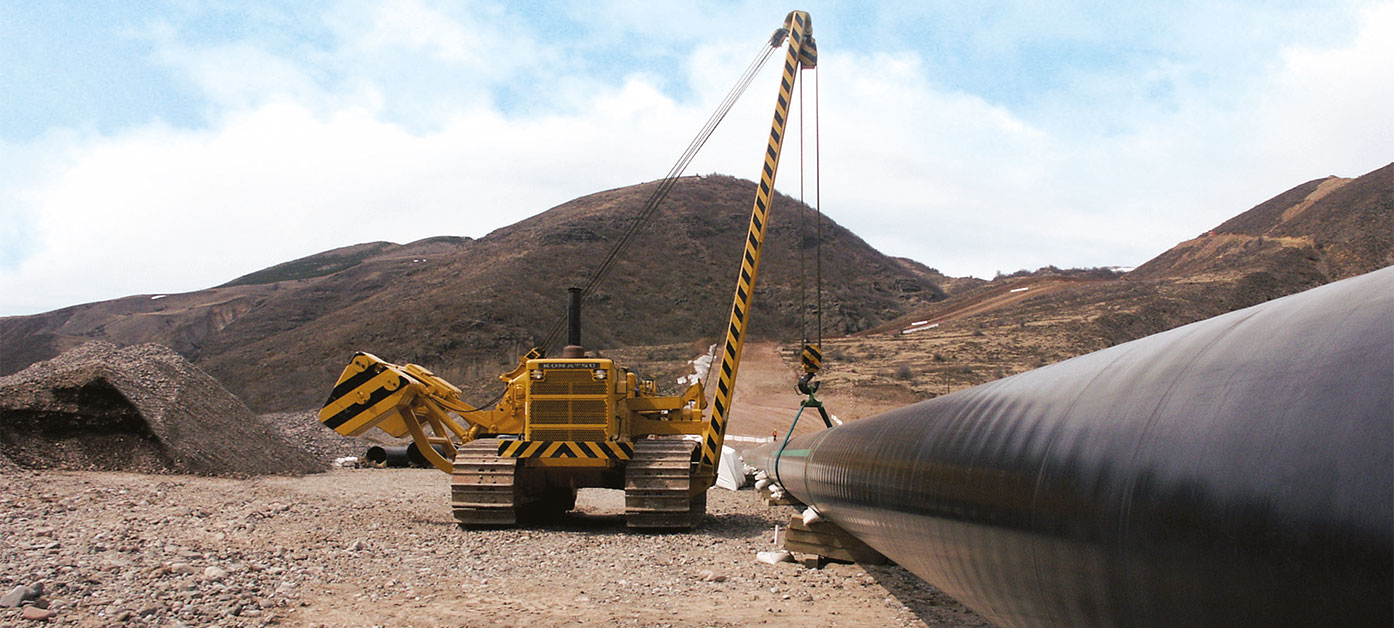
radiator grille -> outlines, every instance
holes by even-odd
[[[530,417],[534,425],[579,424],[603,426],[607,421],[606,405],[604,401],[598,400],[555,400],[546,399],[531,401]]]
[[[590,441],[607,441],[607,430],[609,415],[607,404],[604,400],[570,399],[534,399],[529,402],[530,440]]]

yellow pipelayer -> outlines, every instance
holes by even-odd
[[[419,365],[394,365],[367,353],[358,353],[344,370],[319,415],[322,423],[344,435],[358,436],[375,427],[395,437],[410,436],[417,451],[435,467],[452,475],[452,511],[463,525],[498,525],[516,522],[517,513],[532,506],[555,511],[571,508],[578,487],[623,488],[626,492],[626,521],[630,526],[644,528],[688,528],[705,513],[705,492],[713,485],[744,340],[790,103],[799,70],[817,66],[808,13],[793,11],[770,40],[771,49],[788,43],[773,121],[728,324],[713,412],[708,420],[703,415],[707,400],[700,382],[680,396],[657,396],[655,385],[602,358],[586,358],[579,339],[580,288],[572,290],[570,344],[560,358],[546,358],[537,349],[522,358],[514,370],[500,376],[506,390],[491,407],[475,408],[461,399],[459,389]],[[816,349],[804,361],[819,360]]]

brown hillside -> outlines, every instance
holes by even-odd
[[[329,251],[253,273],[216,288],[155,299],[147,295],[73,307],[38,315],[0,319],[0,340],[8,349],[0,359],[0,372],[11,372],[86,340],[101,339],[123,345],[154,341],[168,344],[212,374],[254,408],[262,411],[307,408],[318,404],[354,350],[372,351],[389,360],[418,362],[482,394],[499,371],[535,342],[564,311],[565,288],[584,282],[657,184],[649,183],[587,195],[478,239],[436,238],[406,245],[371,243]],[[725,176],[683,178],[586,306],[584,344],[595,349],[680,342],[716,337],[724,329],[755,184]],[[822,239],[825,327],[833,333],[849,333],[875,326],[943,297],[928,273],[911,271],[826,218]],[[800,251],[811,266],[815,244],[811,210],[780,194],[774,202],[757,291],[751,337],[787,340],[800,337]]]
[[[950,297],[852,337],[828,341],[824,353],[828,356],[824,390],[832,396],[870,387],[895,385],[918,399],[960,389],[1372,270],[1394,264],[1394,164],[1390,165],[1355,179],[1330,177],[1305,183],[1228,220],[1206,234],[1180,244],[1120,278],[1112,279],[1052,269],[1010,276],[950,293]]]
[[[1309,286],[1366,273],[1394,262],[1394,163],[1355,179],[1329,177],[1304,183],[1225,222],[1209,232],[1177,246],[1141,266],[1129,275],[1134,280],[1178,278],[1207,279],[1240,279],[1257,272],[1277,273],[1278,283]]]

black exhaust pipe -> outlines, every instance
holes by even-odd
[[[562,358],[583,358],[585,353],[581,343],[581,327],[580,314],[582,295],[582,288],[572,287],[568,289],[567,332],[567,346],[563,349]]]

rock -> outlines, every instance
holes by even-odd
[[[699,575],[701,580],[709,582],[724,582],[727,578],[725,575],[716,573],[710,570],[702,570]]]
[[[793,557],[791,553],[785,550],[768,551],[758,552],[756,556],[757,560],[763,563],[772,564],[776,564],[782,562],[793,562]]]
[[[220,580],[224,578],[228,575],[228,571],[216,566],[208,566],[204,572],[204,578],[210,580]]]
[[[170,571],[180,574],[192,574],[196,572],[196,570],[193,566],[186,562],[177,562],[170,565]]]
[[[22,612],[22,617],[27,620],[38,621],[46,621],[53,617],[57,614],[54,610],[44,609],[31,606],[26,606]]]
[[[5,607],[10,608],[19,606],[24,601],[30,598],[30,588],[21,585],[15,587],[3,596],[0,596],[0,607]]]

